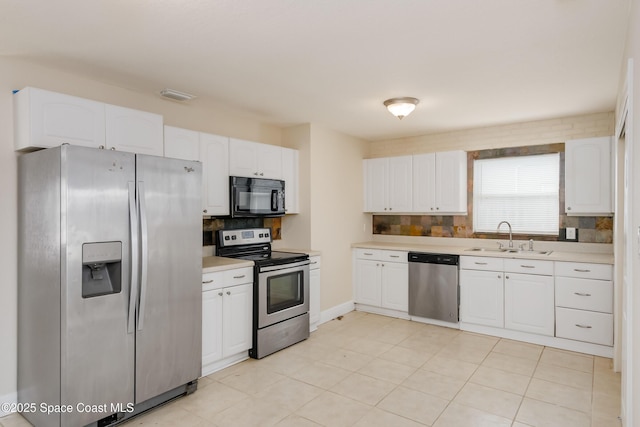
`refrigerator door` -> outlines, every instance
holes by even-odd
[[[197,162],[142,155],[137,155],[137,179],[140,215],[141,266],[140,295],[136,334],[136,403],[140,403],[198,378],[201,372],[202,272],[201,163]]]
[[[134,384],[135,334],[127,331],[130,290],[130,236],[128,182],[135,182],[135,155],[125,153],[66,145],[61,148],[61,279],[61,404],[73,406],[73,411],[61,414],[61,426],[85,425],[113,413],[111,403],[125,405],[134,401]]]

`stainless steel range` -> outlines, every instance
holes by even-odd
[[[255,263],[254,274],[253,346],[249,352],[250,357],[259,359],[305,339],[309,337],[309,258],[308,254],[272,251],[271,246],[272,237],[270,228],[257,228],[253,229],[219,230],[217,236],[216,255],[220,256],[251,260]]]

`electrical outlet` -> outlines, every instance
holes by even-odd
[[[566,230],[566,239],[569,240],[575,240],[576,238],[576,228],[572,227],[567,227]]]

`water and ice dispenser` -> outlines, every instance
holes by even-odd
[[[122,242],[118,241],[106,242],[85,243],[82,247],[82,298],[88,298],[117,293],[121,291],[122,272],[121,268],[122,260]]]

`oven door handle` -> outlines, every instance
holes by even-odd
[[[259,267],[259,271],[260,273],[264,272],[268,272],[280,270],[289,269],[300,267],[307,266],[310,264],[310,260],[304,260],[306,261],[302,261],[293,263],[282,264],[270,266],[263,267]]]

